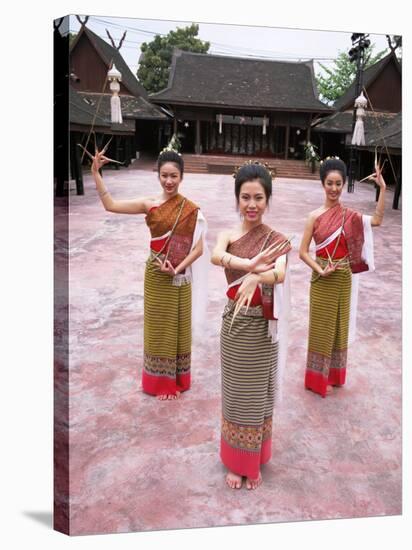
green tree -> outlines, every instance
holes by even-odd
[[[189,51],[197,53],[207,53],[210,46],[210,42],[204,42],[197,37],[199,29],[198,24],[193,24],[189,26],[171,31],[165,36],[156,35],[152,41],[141,45],[141,54],[137,76],[141,83],[149,93],[153,93],[163,89],[167,86],[172,57],[173,49],[178,48],[185,51]]]
[[[316,75],[318,90],[322,100],[329,104],[334,102],[343,95],[355,79],[356,73],[356,63],[350,61],[349,57],[347,52],[339,52],[332,68],[328,68],[322,64],[319,64],[325,73]],[[383,56],[387,54],[387,50],[383,50],[375,54],[373,52],[374,44],[365,50],[365,69],[379,61]]]
[[[71,45],[76,37],[77,37],[77,33],[70,33],[68,34],[69,38],[69,45]]]

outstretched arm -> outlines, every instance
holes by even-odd
[[[371,222],[371,226],[378,226],[382,224],[384,214],[385,200],[385,196],[386,184],[383,178],[382,173],[378,164],[375,164],[375,172],[370,178],[380,187],[380,191],[378,200],[375,211],[372,217]]]
[[[99,171],[101,167],[110,161],[101,153],[97,152],[93,159],[91,170],[96,186],[98,192],[103,205],[106,211],[117,213],[132,214],[136,214],[147,213],[150,207],[150,200],[147,198],[139,198],[128,200],[114,200],[106,188],[102,177]]]

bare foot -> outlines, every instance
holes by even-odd
[[[333,393],[333,387],[332,385],[328,385],[326,391],[326,395],[328,395],[332,393]]]
[[[160,400],[172,400],[179,399],[180,397],[180,392],[178,391],[177,390],[175,394],[160,394],[156,397]]]
[[[242,485],[242,477],[229,471],[227,475],[226,476],[226,483],[230,488],[235,489],[240,489]]]
[[[252,490],[256,489],[262,482],[262,478],[260,473],[259,471],[259,475],[257,479],[255,479],[247,478],[246,483],[246,485],[247,489]]]
[[[180,398],[180,392],[178,391],[177,390],[175,394],[169,394],[168,397],[169,400],[175,400]]]

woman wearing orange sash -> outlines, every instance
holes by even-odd
[[[310,293],[310,310],[309,337],[305,381],[305,387],[325,397],[332,390],[332,386],[341,386],[345,383],[348,343],[354,339],[356,318],[358,282],[356,273],[374,270],[372,226],[379,226],[382,222],[384,211],[384,198],[386,186],[379,167],[375,166],[376,173],[371,177],[380,187],[380,193],[375,212],[372,216],[363,215],[342,205],[340,200],[346,179],[346,164],[338,158],[330,158],[321,164],[320,175],[325,195],[324,205],[309,214],[300,246],[299,256],[312,270]],[[316,260],[309,253],[309,246],[313,238],[316,249]]]
[[[208,263],[207,250],[205,242],[206,222],[197,205],[178,193],[183,178],[184,166],[182,156],[173,150],[164,150],[158,157],[158,174],[162,192],[158,195],[127,200],[113,200],[105,186],[98,169],[111,160],[98,151],[93,159],[92,172],[96,186],[105,209],[110,212],[129,214],[144,214],[151,234],[150,254],[146,264],[144,290],[144,353],[142,379],[142,390],[163,400],[179,398],[180,393],[189,389],[191,382],[191,333],[201,321],[201,313],[206,303],[204,274]],[[196,316],[194,324],[191,319]]]
[[[235,194],[242,220],[241,225],[220,233],[212,257],[212,263],[224,268],[228,285],[226,293],[228,301],[223,313],[221,333],[222,407],[220,456],[227,469],[226,484],[233,489],[239,489],[245,476],[247,489],[256,489],[262,481],[260,467],[270,460],[272,449],[272,421],[274,404],[279,401],[281,376],[286,357],[288,297],[287,255],[291,247],[287,238],[263,223],[262,219],[272,192],[272,176],[262,164],[249,162],[238,170],[235,182]]]

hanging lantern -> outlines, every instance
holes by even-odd
[[[266,131],[269,120],[268,117],[267,118],[265,114],[263,117],[262,134],[265,135],[266,135]]]
[[[218,119],[219,129],[218,127],[219,134],[222,134],[222,129],[223,115],[221,114],[219,114],[217,118],[218,118]]]
[[[108,79],[110,83],[110,90],[112,91],[111,104],[111,123],[123,123],[121,108],[121,103],[119,95],[120,87],[120,83],[122,76],[113,63],[112,68],[108,72]]]
[[[352,138],[351,145],[365,145],[364,124],[363,119],[365,116],[365,110],[367,106],[367,100],[364,96],[362,91],[360,95],[355,101],[356,115],[356,121]]]

